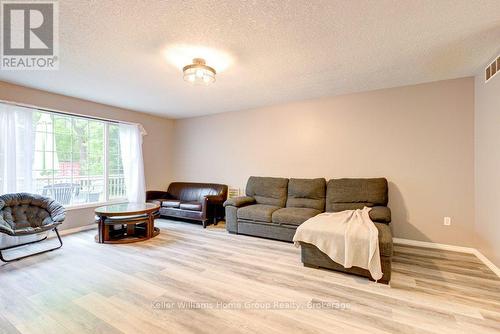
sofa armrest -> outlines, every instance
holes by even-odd
[[[375,206],[374,208],[373,206],[369,212],[369,216],[372,221],[377,222],[383,223],[387,224],[391,222],[391,211],[388,207],[382,206]]]
[[[222,196],[218,195],[206,195],[208,196],[204,196],[201,202],[202,206],[202,215],[203,219],[211,218],[211,217],[216,215],[216,213],[217,207],[221,207],[221,209],[224,202],[224,198]]]
[[[223,201],[220,196],[216,195],[206,195],[208,196],[204,196],[201,203],[202,203],[202,214],[204,219],[205,219],[209,217],[209,213],[208,208],[214,206],[218,205],[222,205]]]
[[[146,191],[146,201],[148,201],[158,199],[167,199],[172,197],[168,192],[162,191]]]
[[[218,195],[208,195],[204,197],[207,199],[209,205],[210,204],[221,205],[223,204],[225,199],[222,196]]]
[[[393,238],[391,228],[389,224],[381,223],[376,223],[374,224],[378,231],[379,245],[379,247],[380,255],[384,257],[392,257],[393,255]]]
[[[224,202],[224,207],[228,206],[241,207],[248,205],[253,204],[256,202],[255,198],[248,196],[239,196],[241,197],[237,197],[231,198],[229,199]]]

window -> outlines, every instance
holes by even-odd
[[[33,115],[34,139],[33,176],[34,189],[36,193],[54,198],[64,205],[76,205],[126,199],[126,192],[120,150],[119,126],[112,122],[105,121],[75,116],[52,113],[41,111],[35,111]]]

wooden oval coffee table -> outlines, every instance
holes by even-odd
[[[94,210],[98,218],[98,233],[95,238],[96,242],[101,243],[119,244],[137,242],[147,240],[154,237],[160,233],[160,229],[154,226],[154,216],[160,207],[158,204],[150,203],[125,203],[121,204],[115,204],[99,207]]]

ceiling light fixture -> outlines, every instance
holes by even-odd
[[[194,58],[193,63],[183,67],[184,79],[186,81],[195,84],[202,84],[207,85],[211,83],[215,82],[215,78],[216,72],[214,68],[207,66],[205,60],[202,58]]]

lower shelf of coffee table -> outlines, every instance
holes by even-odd
[[[108,240],[104,240],[103,243],[110,244],[121,244],[138,242],[148,240],[146,228],[138,225],[135,228],[134,234],[131,235],[127,234],[127,228],[125,227],[121,229],[117,230],[110,230]],[[159,228],[155,227],[153,233],[153,237],[154,237],[161,233]],[[94,241],[99,242],[99,237],[97,234]]]

